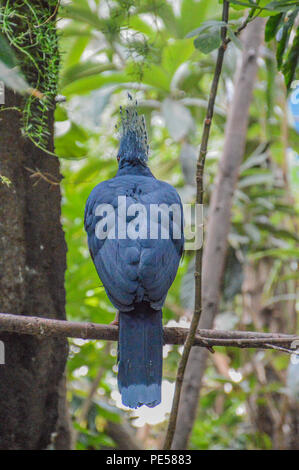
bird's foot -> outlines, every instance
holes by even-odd
[[[119,324],[119,312],[117,312],[115,317],[114,320],[109,324],[112,325],[118,326]]]

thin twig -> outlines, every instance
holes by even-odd
[[[35,28],[38,28],[49,22],[53,17],[55,17],[61,2],[61,0],[58,0],[58,1],[55,8],[54,12],[43,22],[37,25],[35,25]]]
[[[194,312],[181,359],[178,368],[173,401],[164,446],[164,450],[171,449],[176,426],[178,410],[184,375],[190,352],[194,342],[202,309],[202,293],[201,289],[202,277],[202,248],[196,251],[195,270],[195,307]],[[227,27],[225,26],[221,28],[221,44],[218,50],[216,66],[211,87],[206,115],[201,142],[196,174],[197,187],[196,204],[203,204],[203,176],[211,125],[214,111],[215,102],[225,51],[227,47],[226,41]],[[229,1],[223,0],[222,21],[227,24],[229,15]]]
[[[50,185],[57,186],[61,183],[49,173],[47,172],[42,173],[37,167],[35,170],[33,170],[27,167],[24,167],[25,169],[31,173],[30,178],[37,178],[35,182],[34,181],[33,186],[35,186],[42,180],[43,180],[50,184]]]
[[[252,12],[252,10],[247,17],[234,34],[237,38],[241,33],[244,30],[248,24],[256,18],[256,16],[253,16]],[[231,38],[227,37],[225,40],[225,44],[227,45],[232,41]]]

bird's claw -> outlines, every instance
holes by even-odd
[[[119,312],[117,312],[114,319],[110,324],[111,325],[119,326]]]

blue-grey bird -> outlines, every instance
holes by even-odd
[[[127,108],[121,110],[121,121],[119,126],[120,144],[117,156],[118,170],[114,178],[100,183],[93,189],[86,203],[84,224],[87,234],[90,253],[98,274],[109,298],[119,313],[118,374],[118,383],[123,405],[134,408],[144,405],[151,407],[158,405],[161,401],[163,330],[162,323],[162,309],[167,293],[175,278],[184,247],[183,222],[183,211],[181,201],[177,192],[170,184],[156,179],[147,165],[149,149],[144,117],[137,114],[137,105],[129,94],[130,102]]]

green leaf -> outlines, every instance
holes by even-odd
[[[0,34],[0,61],[2,62],[10,68],[17,66],[17,59],[13,50],[4,36]]]
[[[61,78],[60,86],[63,88],[66,86],[79,79],[95,75],[100,75],[102,72],[114,70],[117,68],[112,64],[101,64],[88,61],[86,62],[79,63],[65,70]]]
[[[192,41],[188,40],[179,40],[172,44],[168,45],[163,49],[162,58],[162,65],[164,69],[172,75],[182,63],[186,62],[191,56],[194,51]]]
[[[30,88],[30,87],[17,67],[12,68],[8,67],[5,63],[0,61],[0,80],[4,82],[8,87],[22,94],[29,92]]]
[[[173,37],[177,37],[178,33],[178,27],[175,15],[172,7],[168,2],[164,1],[158,3],[157,5],[155,2],[149,2],[149,4],[152,4],[152,8],[150,5],[148,10],[152,9],[152,10],[153,15],[160,17],[163,21],[165,25],[166,29]]]
[[[284,53],[288,45],[291,30],[294,23],[294,21],[297,15],[297,10],[295,10],[289,17],[286,23],[284,23],[282,31],[282,36],[279,42],[278,41],[277,51],[276,55],[277,61],[278,70],[280,70],[282,66],[283,62]]]
[[[275,38],[275,36],[284,17],[284,13],[278,13],[280,14],[274,16],[270,16],[266,24],[265,31],[265,39],[267,42]]]
[[[100,31],[105,27],[105,21],[99,18],[92,10],[78,7],[73,5],[74,6],[66,6],[61,9],[60,13],[63,18],[67,18],[86,23]]]
[[[299,272],[295,272],[287,274],[281,276],[279,280],[280,281],[297,280],[299,280]]]
[[[227,31],[229,37],[233,43],[237,48],[241,50],[243,49],[243,45],[240,39],[239,39],[231,28],[228,28]]]
[[[295,77],[297,66],[299,62],[299,29],[298,27],[297,32],[295,38],[294,38],[292,46],[289,51],[286,58],[284,63],[282,69],[284,76],[287,89],[289,90],[292,83]]]
[[[63,64],[64,68],[67,68],[75,65],[79,62],[84,51],[90,40],[90,35],[88,36],[83,36],[72,38],[70,39],[68,47],[68,51],[66,55],[64,56],[63,57]]]
[[[285,12],[291,9],[295,6],[295,7],[299,5],[298,1],[290,1],[286,2],[285,0],[277,1],[273,1],[268,3],[261,1],[257,3],[252,2],[248,2],[236,0],[231,0],[229,4],[236,5],[241,5],[244,7],[250,7],[253,11],[257,9],[262,11],[264,10],[268,12],[268,15],[272,13],[269,12]]]
[[[6,176],[0,174],[0,182],[1,184],[5,184],[8,188],[12,183]]]
[[[219,48],[221,41],[221,40],[218,28],[217,30],[211,30],[210,32],[204,33],[203,33],[194,40],[194,46],[199,50],[205,54],[208,54],[214,50]]]
[[[285,11],[285,12],[297,6],[299,6],[299,2],[295,0],[293,1],[279,0],[277,1],[271,1],[271,2],[267,4],[266,8],[269,10],[273,10],[282,12]]]
[[[131,77],[124,73],[118,72],[102,75],[94,75],[87,77],[79,79],[71,83],[64,87],[61,91],[62,94],[68,97],[78,94],[81,95],[86,94],[93,90],[98,89],[105,85],[108,85],[116,83],[124,83],[132,81],[132,77]]]
[[[214,6],[213,1],[199,0],[201,1],[193,0],[182,0],[181,7],[181,15],[177,19],[179,29],[180,33],[180,37],[185,37],[188,32],[199,24],[200,24],[209,16],[209,12],[213,12]]]
[[[151,38],[156,34],[154,30],[144,21],[139,17],[141,16],[134,15],[129,18],[129,27],[138,32],[146,35],[150,38]]]
[[[0,80],[4,82],[6,86],[22,94],[29,91],[30,86],[25,79],[19,69],[17,65],[18,64],[17,59],[13,50],[4,36],[0,34]]]
[[[162,69],[160,65],[150,64],[144,67],[143,71],[142,80],[143,83],[156,87],[158,89],[162,89],[168,92],[170,88],[171,74],[168,74],[166,70]],[[134,78],[134,72],[136,72],[135,67],[134,69],[134,64],[130,64],[128,71],[127,81],[132,81]]]
[[[57,105],[55,111],[55,122],[67,121],[66,120],[68,119],[68,115],[66,109],[63,107],[59,105]]]
[[[198,35],[207,29],[213,28],[216,30],[220,30],[220,28],[227,25],[226,23],[222,21],[211,20],[203,23],[201,26],[190,32],[186,35],[186,38],[191,38]]]
[[[265,184],[273,182],[273,178],[272,174],[262,174],[256,173],[258,174],[248,176],[244,178],[241,179],[238,184],[238,188],[244,188],[250,186],[254,186],[258,184]]]
[[[259,6],[255,3],[250,1],[250,2],[241,1],[237,0],[231,0],[230,3],[230,4],[235,5],[246,7],[249,7],[255,9],[259,8]]]
[[[261,230],[264,230],[270,233],[275,234],[275,236],[279,237],[283,239],[288,239],[292,240],[299,241],[299,238],[295,232],[288,231],[288,230],[277,227],[270,223],[262,222],[257,221],[256,224]]]
[[[244,171],[259,165],[264,164],[268,157],[267,152],[260,154],[254,154],[247,158],[241,166],[240,169],[240,170],[241,175]]]
[[[104,402],[97,399],[95,400],[94,400],[98,409],[100,416],[110,421],[119,423],[120,421],[121,423],[121,418],[120,411],[116,408],[111,406]]]
[[[168,129],[171,136],[174,140],[179,141],[187,135],[194,126],[192,116],[188,108],[187,108],[182,104],[177,101],[168,98],[163,101],[162,106],[162,112]]]
[[[68,131],[64,134],[55,138],[55,150],[58,156],[62,158],[70,159],[74,159],[81,158],[85,157],[87,153],[87,147],[86,145],[88,137],[87,132],[83,128],[72,122]]]
[[[293,258],[298,259],[299,255],[299,249],[293,248],[272,248],[274,249],[270,249],[254,253],[251,254],[250,257],[255,260],[262,259],[260,258],[267,257],[275,257],[284,259],[288,259]]]

